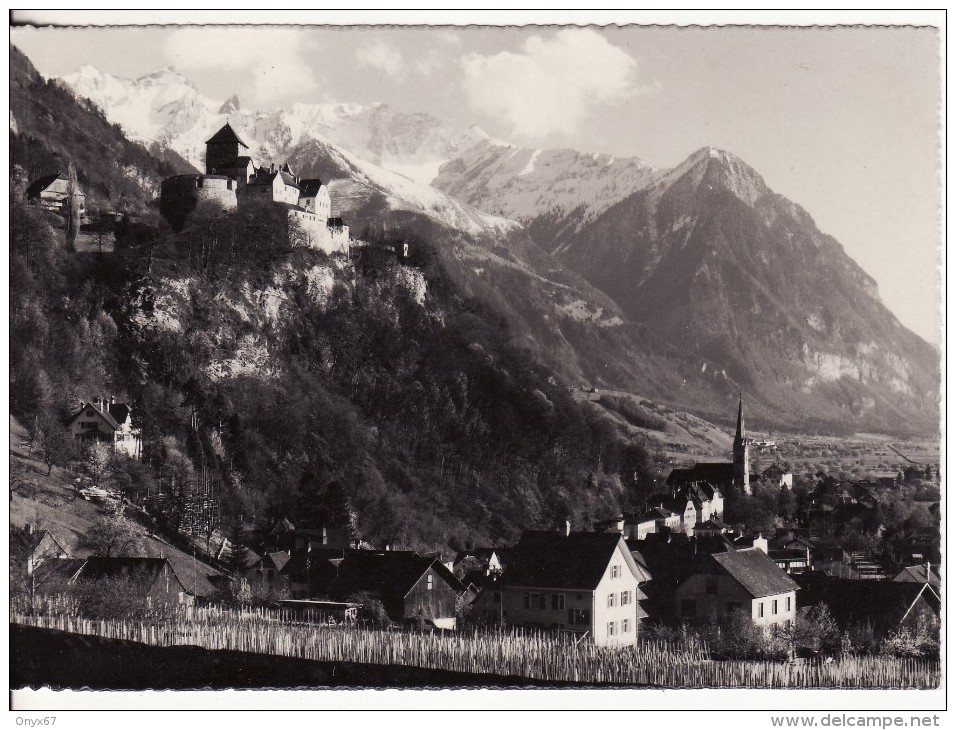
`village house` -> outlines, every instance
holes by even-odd
[[[938,591],[941,585],[941,579],[937,572],[933,570],[932,565],[927,564],[904,567],[893,579],[894,582],[906,582],[919,583],[923,584],[927,583]]]
[[[192,597],[182,583],[166,558],[120,557],[107,557],[93,556],[87,558],[73,581],[77,583],[92,581],[115,580],[128,582],[130,589],[138,594],[153,606],[165,605],[170,606],[189,603]]]
[[[102,443],[109,445],[115,453],[121,453],[138,460],[142,452],[141,430],[133,425],[131,414],[132,410],[128,403],[117,403],[113,397],[107,398],[95,398],[88,403],[81,402],[79,409],[65,421],[65,425],[75,439],[85,444]]]
[[[636,563],[621,533],[571,532],[567,525],[563,531],[525,531],[514,551],[513,558],[497,583],[482,592],[473,604],[476,619],[490,623],[564,630],[586,635],[598,646],[629,646],[636,644],[639,623],[646,615],[639,604],[645,597],[639,586],[651,578],[645,568]]]
[[[799,586],[769,558],[765,551],[757,547],[702,556],[698,561],[695,571],[678,586],[675,595],[675,606],[678,619],[690,623],[706,621],[712,618],[722,619],[737,611],[750,617],[754,624],[764,627],[786,624],[796,620],[796,592]]]
[[[357,601],[359,597],[366,596],[380,600],[391,621],[426,621],[437,628],[454,629],[456,624],[458,598],[466,592],[465,586],[437,559],[424,557],[413,551],[384,551],[342,550],[342,557],[312,556],[309,567],[310,598],[322,597],[338,601]]]
[[[260,555],[250,550],[247,554],[242,567],[241,576],[248,584],[254,595],[259,596],[278,596],[290,592],[290,579],[283,569],[291,558],[290,553],[282,551],[271,552]]]
[[[761,474],[762,480],[773,487],[780,488],[792,489],[793,485],[793,473],[786,470],[778,464],[774,464],[765,469]]]
[[[35,530],[32,525],[28,523],[22,528],[11,528],[10,535],[10,554],[25,566],[27,575],[32,575],[37,568],[47,561],[71,557],[66,549],[48,530]]]
[[[65,173],[60,172],[44,176],[36,180],[29,185],[26,191],[27,199],[47,210],[63,215],[68,213],[70,179]],[[74,200],[80,214],[81,219],[86,216],[85,194],[76,186],[73,192]]]
[[[941,600],[936,588],[925,583],[878,580],[858,580],[833,577],[815,572],[794,575],[794,579],[800,586],[800,607],[811,607],[821,603],[825,604],[842,630],[847,630],[856,625],[871,625],[878,636],[901,627],[914,627],[922,621],[932,626],[939,626]]]

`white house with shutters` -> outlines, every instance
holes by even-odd
[[[566,528],[555,532],[529,531],[524,532],[500,580],[482,592],[474,602],[474,616],[483,622],[569,631],[585,636],[599,646],[630,646],[636,643],[640,621],[647,616],[638,602],[646,598],[639,586],[650,579],[649,573],[634,561],[621,533],[573,532]]]

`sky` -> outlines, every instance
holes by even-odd
[[[832,235],[878,284],[882,299],[904,324],[932,343],[939,345],[940,247],[940,49],[937,29],[908,27],[780,28],[675,28],[626,25],[622,27],[271,27],[12,28],[11,38],[44,75],[63,75],[86,63],[119,76],[138,77],[170,64],[193,81],[203,95],[223,100],[237,93],[246,106],[264,108],[297,102],[384,102],[401,111],[428,113],[459,129],[476,122],[491,135],[529,147],[563,147],[641,158],[660,168],[672,167],[703,146],[730,150],[758,171],[771,188],[805,208],[823,232]]]

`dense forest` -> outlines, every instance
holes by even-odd
[[[505,321],[486,305],[459,295],[427,240],[380,236],[349,262],[291,244],[284,217],[269,207],[225,215],[197,216],[178,233],[150,216],[117,226],[115,253],[78,255],[68,248],[57,218],[26,204],[15,186],[11,209],[11,409],[29,427],[43,433],[52,460],[78,460],[59,423],[82,399],[108,393],[130,402],[144,437],[144,461],[113,468],[117,486],[131,492],[195,489],[201,481],[221,490],[226,523],[245,532],[267,528],[282,514],[301,523],[348,522],[366,542],[419,548],[460,547],[516,537],[523,528],[546,527],[569,517],[578,527],[636,501],[653,485],[646,453],[596,410],[574,401],[566,386],[514,344]],[[261,368],[223,373],[224,352],[252,336],[267,353]],[[270,320],[248,305],[266,290],[282,303]],[[324,288],[309,287],[307,274],[320,270],[329,278]],[[411,254],[404,261],[394,252],[407,243]]]

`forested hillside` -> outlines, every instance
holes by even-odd
[[[12,200],[11,283],[11,406],[14,414],[60,443],[60,459],[76,458],[58,423],[80,399],[107,392],[131,403],[144,435],[144,463],[114,477],[127,490],[191,488],[203,473],[222,488],[227,523],[246,532],[267,527],[281,514],[302,522],[350,521],[365,541],[423,548],[456,547],[515,537],[522,528],[549,525],[569,517],[579,526],[630,501],[649,486],[645,452],[595,411],[572,400],[567,388],[526,353],[513,347],[506,323],[488,307],[460,296],[424,240],[383,240],[369,247],[353,262],[287,245],[282,216],[270,216],[268,208],[215,218],[199,218],[177,234],[158,221],[121,225],[115,254],[78,255],[66,249],[47,214]],[[409,242],[410,259],[400,262],[392,246]]]
[[[87,208],[139,213],[145,210],[158,194],[160,182],[166,177],[190,171],[192,167],[173,151],[163,150],[160,158],[155,157],[142,145],[127,140],[118,126],[110,124],[92,103],[79,101],[66,89],[52,81],[45,81],[22,53],[11,45],[10,56],[10,164],[25,182],[60,171],[65,172],[70,161],[75,164],[81,189],[87,194]]]

